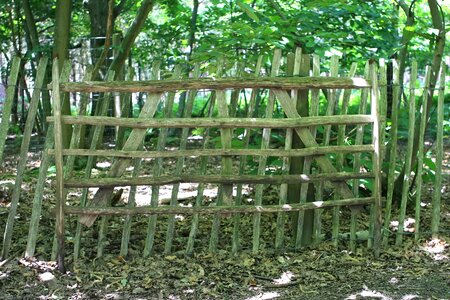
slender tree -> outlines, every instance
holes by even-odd
[[[53,57],[57,57],[59,60],[59,65],[62,66],[69,56],[68,48],[69,50],[70,30],[71,23],[72,1],[70,0],[57,0],[56,6],[54,38]],[[67,125],[62,127],[63,133],[63,141],[64,147],[69,147],[71,136],[71,127]],[[70,99],[67,97],[63,97],[62,108],[62,114],[67,115],[71,115],[70,103]]]
[[[428,121],[433,101],[434,88],[436,85],[444,52],[445,44],[445,25],[441,8],[436,0],[428,0],[428,4],[432,21],[432,24],[435,34],[432,38],[434,41],[433,57],[431,66],[430,89],[424,92],[428,93],[426,114],[418,116],[417,124],[420,124],[420,118],[426,118],[428,125]],[[405,166],[403,166],[402,170],[396,180],[395,185],[395,195],[398,197],[401,193],[404,180],[403,179],[405,175]],[[420,131],[416,129],[414,136],[412,164],[414,166],[417,161],[417,153],[419,146]],[[400,68],[400,74],[402,80],[403,76],[407,52],[404,48],[407,48],[407,42],[401,50],[400,65],[401,67],[403,63],[403,70]],[[402,41],[411,39],[412,32],[406,32],[407,38],[402,38]],[[399,3],[405,12],[407,6],[399,0]],[[412,4],[408,10],[408,14],[412,14],[411,10]],[[407,27],[410,21],[411,17],[407,17]]]
[[[123,39],[121,44],[119,45],[120,50],[116,56],[111,64],[110,69],[115,71],[116,77],[119,77],[123,66],[125,63],[134,44],[136,38],[142,29],[144,25],[148,15],[153,8],[155,1],[153,0],[144,0],[141,5],[133,22]]]

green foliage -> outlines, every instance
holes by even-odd
[[[424,183],[431,183],[435,182],[436,165],[432,158],[430,156],[431,153],[427,153],[423,160],[424,166],[425,166],[423,169],[424,173],[422,174],[422,178]]]

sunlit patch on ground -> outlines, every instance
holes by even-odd
[[[433,239],[427,242],[426,242],[422,248],[425,252],[429,254],[434,260],[448,260],[449,258],[448,252],[449,246],[449,244],[443,240],[439,239]]]
[[[395,299],[393,298],[375,290],[371,290],[366,286],[364,286],[362,291],[351,295],[344,299],[349,300],[354,300],[363,298],[372,299],[391,300]],[[419,295],[406,295],[398,299],[404,300],[419,299]]]
[[[280,294],[277,292],[264,292],[259,294],[245,299],[246,300],[264,300],[275,299],[280,297]]]
[[[286,271],[282,273],[280,277],[274,280],[274,284],[278,284],[283,285],[281,284],[286,284],[290,283],[293,279],[294,278],[294,274],[290,271]]]
[[[404,221],[404,232],[408,232],[413,233],[415,230],[414,226],[415,224],[415,219],[411,218],[406,218]],[[393,231],[398,231],[399,223],[399,221],[395,220],[394,220],[390,222],[390,229]]]

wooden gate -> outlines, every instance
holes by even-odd
[[[138,215],[148,215],[148,226],[142,255],[150,255],[154,250],[155,240],[160,238],[156,233],[157,215],[169,215],[163,253],[171,253],[174,241],[177,215],[191,215],[191,228],[185,239],[187,254],[193,253],[202,215],[209,215],[212,223],[209,238],[209,252],[219,250],[222,237],[229,238],[232,252],[240,251],[249,239],[253,253],[261,249],[261,218],[264,213],[278,214],[273,227],[274,249],[279,250],[287,249],[285,223],[292,212],[298,212],[291,241],[294,249],[302,247],[306,211],[313,211],[312,240],[317,243],[324,239],[323,220],[322,215],[325,208],[331,208],[329,227],[332,242],[337,245],[340,235],[340,215],[342,207],[350,207],[349,244],[354,250],[358,226],[359,206],[370,206],[369,246],[379,253],[381,230],[381,200],[380,189],[382,144],[379,92],[375,63],[366,65],[366,79],[354,77],[356,65],[352,67],[348,77],[337,77],[337,58],[332,63],[330,77],[319,76],[318,57],[314,58],[312,76],[302,76],[302,66],[309,70],[310,58],[299,51],[291,57],[285,76],[279,76],[281,52],[276,50],[272,63],[271,76],[259,76],[263,59],[259,60],[253,76],[224,77],[223,69],[219,65],[215,78],[199,78],[199,68],[194,69],[191,78],[181,80],[179,69],[175,70],[171,79],[146,81],[60,82],[58,60],[53,61],[53,85],[54,116],[55,148],[49,152],[55,155],[57,177],[56,196],[57,261],[60,269],[64,270],[65,229],[66,215],[80,215],[74,239],[74,256],[80,255],[81,223],[91,227],[97,216],[103,216],[99,224],[97,255],[104,253],[109,216],[124,216],[120,255],[128,255],[132,218]],[[80,93],[82,102],[87,93],[103,92],[103,103],[97,107],[97,116],[85,116],[86,104],[81,103],[81,113],[76,116],[61,115],[61,99],[68,93]],[[112,97],[119,93],[125,94],[126,103],[130,103],[130,93],[147,93],[147,98],[137,118],[106,116]],[[181,183],[196,183],[197,196],[192,206],[181,206],[178,200],[178,191]],[[210,91],[206,117],[192,117],[192,111],[198,91]],[[116,149],[99,149],[98,145],[105,127],[117,128]],[[132,187],[126,206],[118,207],[111,204],[115,187]],[[151,186],[150,204],[138,206],[133,195],[137,186]],[[97,157],[114,158],[107,172],[100,176],[92,176],[92,168]],[[76,178],[72,173],[75,156],[87,156],[86,171],[83,178]],[[357,114],[348,114],[350,96],[353,89],[361,89],[361,106]],[[88,150],[79,146],[81,128],[92,125],[92,143]],[[66,204],[68,191],[83,188],[81,206]],[[186,99],[185,114],[178,117],[172,116],[173,106],[184,91]],[[264,196],[266,185],[280,186],[276,203],[266,203]],[[172,186],[172,195],[167,206],[159,202],[159,186]],[[152,148],[143,150],[142,146],[149,129],[158,130],[157,140]],[[71,148],[64,149],[62,127],[73,124]],[[219,195],[206,204],[203,189],[208,185],[217,185]],[[168,149],[167,144],[170,129],[178,130],[179,144],[175,149]],[[372,194],[361,197],[358,192],[361,180],[369,180],[372,184]],[[247,116],[236,115],[240,96],[249,98]],[[153,162],[151,175],[140,175],[139,164],[149,159]],[[242,186],[247,184],[253,185],[252,199],[243,202]],[[262,107],[258,96],[262,93],[268,94],[263,117],[254,117]],[[198,161],[189,172],[183,170],[184,162],[195,157]],[[328,104],[326,109],[319,109],[320,91],[324,91]],[[221,232],[221,220],[233,223],[231,232]],[[354,145],[345,144],[345,136],[350,130],[356,137]],[[242,224],[244,215],[251,217],[251,235]],[[190,143],[189,136],[195,128],[201,142]],[[299,195],[297,203],[288,203],[288,194],[293,191]],[[291,167],[293,160],[303,159],[302,170]],[[314,202],[308,200],[307,193],[311,186],[316,191]],[[361,163],[362,152],[370,162],[370,170]],[[207,170],[208,161],[216,167],[218,174],[213,174]],[[371,140],[363,139],[366,126],[371,129]],[[272,173],[272,158],[283,158],[279,162]],[[280,132],[275,148],[271,132]],[[93,188],[97,188],[91,200],[85,202]],[[219,135],[212,138],[212,128],[218,128]],[[164,108],[163,115],[155,116],[162,104]],[[250,147],[253,138],[258,140],[257,147]],[[171,165],[164,164],[164,158],[172,158]],[[302,116],[303,104],[310,116]],[[254,166],[252,174],[247,165],[250,161]],[[122,143],[126,127],[129,135]],[[340,114],[335,114],[341,99]],[[347,165],[346,160],[352,160],[351,167]]]

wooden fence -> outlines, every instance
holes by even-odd
[[[81,224],[91,227],[98,215],[125,215],[131,221],[131,216],[141,214],[149,215],[149,222],[143,255],[148,255],[153,252],[158,214],[170,214],[164,251],[169,254],[174,239],[176,214],[193,214],[191,231],[187,243],[187,252],[192,253],[200,214],[213,214],[209,250],[214,252],[218,249],[221,215],[229,214],[233,216],[235,228],[231,241],[233,251],[239,251],[241,242],[240,213],[253,213],[252,251],[260,251],[261,214],[266,212],[279,213],[277,222],[280,227],[275,234],[275,248],[283,248],[285,214],[290,211],[300,211],[295,242],[296,250],[301,246],[305,210],[333,207],[333,239],[337,244],[339,231],[339,206],[368,205],[373,206],[370,230],[370,243],[378,256],[381,239],[381,148],[379,91],[375,64],[368,65],[371,81],[359,78],[319,77],[276,77],[280,66],[281,52],[277,50],[272,63],[271,77],[261,78],[172,79],[163,81],[133,82],[100,82],[60,83],[57,59],[53,64],[53,85],[55,138],[56,186],[57,204],[56,223],[58,243],[57,258],[60,268],[64,269],[65,214],[79,214]],[[68,92],[79,92],[83,93],[104,92],[108,96],[116,92],[148,92],[149,96],[138,117],[133,119],[125,118],[103,117],[109,105],[105,100],[101,107],[99,117],[82,116],[68,117],[61,115],[61,95]],[[203,206],[200,196],[193,207],[179,207],[175,192],[168,207],[159,206],[158,187],[164,185],[173,185],[178,189],[180,183],[219,184],[219,192],[214,206]],[[258,90],[270,90],[264,118],[235,118],[236,99],[231,99],[228,106],[226,88],[234,91],[249,90],[254,100]],[[94,156],[106,155],[115,158],[105,178],[91,178],[88,171],[85,178],[73,178],[64,168],[64,156],[84,155],[89,157],[88,165],[91,170]],[[337,98],[337,89],[370,89],[371,114],[365,115],[365,106],[356,116],[334,115]],[[301,117],[296,106],[300,93],[309,89],[328,89],[330,102],[327,116]],[[109,203],[115,187],[148,185],[152,187],[151,202],[148,206],[135,207],[133,201],[128,201],[128,207],[111,207]],[[372,138],[370,144],[347,146],[341,141],[332,149],[328,145],[331,134],[331,126],[357,126],[362,137],[363,124],[372,124]],[[287,184],[300,185],[307,189],[310,183],[325,183],[334,189],[335,200],[306,202],[306,197],[299,197],[298,202],[287,204]],[[68,150],[62,148],[62,126],[66,124],[95,126],[93,138],[89,151],[73,147]],[[206,149],[206,143],[199,149],[185,151],[189,128],[210,128],[215,127],[220,128],[220,141],[222,149]],[[357,153],[366,152],[372,155],[372,171],[362,171],[355,166],[353,172],[343,172],[342,168],[336,167],[326,154],[331,152],[339,154],[342,158],[344,153]],[[121,150],[103,150],[97,153],[96,146],[104,126],[123,126],[133,129]],[[214,90],[218,114],[217,119],[212,116],[214,106],[212,101],[209,118],[192,118],[190,114],[195,98],[194,90]],[[235,128],[262,128],[262,138],[260,149],[249,151],[248,146],[232,150],[233,132]],[[152,176],[122,177],[133,158],[156,158]],[[70,188],[98,188],[92,199],[86,206],[76,207],[66,205],[66,191]],[[312,157],[317,165],[315,173],[289,174],[289,160],[293,157],[306,157],[310,165]],[[186,89],[189,93],[185,118],[170,118],[175,92]],[[245,157],[249,155],[257,156],[258,168],[256,175],[243,174],[245,164],[236,173],[233,169],[233,156]],[[243,205],[240,197],[233,197],[233,186],[244,184],[255,184],[255,199],[253,205]],[[351,190],[347,182],[352,180],[357,187],[359,179],[373,179],[373,194],[369,197],[361,198]],[[281,185],[278,205],[265,206],[263,202],[263,187],[266,183]],[[155,151],[138,151],[149,127],[161,129]],[[166,150],[167,128],[182,128],[179,150],[170,151]],[[273,128],[279,128],[286,131],[284,150],[270,149],[270,133]],[[265,175],[269,156],[285,157],[282,175]],[[194,174],[183,173],[183,165],[187,155],[201,157],[200,169]],[[212,156],[219,156],[221,160],[220,175],[210,175],[205,173],[205,161]],[[163,156],[177,157],[175,174],[162,175]],[[98,255],[103,254],[107,228],[107,218],[103,217],[100,224]],[[170,119],[160,120],[152,119],[166,92],[166,117]],[[310,128],[324,125],[324,146],[319,146]],[[302,54],[299,50],[294,60],[293,75],[297,75],[301,68]],[[294,135],[305,145],[305,150],[291,148]],[[272,118],[274,106],[283,111],[287,118]],[[351,225],[351,241],[355,242],[357,226],[354,220]],[[362,103],[367,104],[368,90],[363,95]],[[126,222],[123,233],[130,231],[130,223]],[[320,239],[320,231],[316,229],[316,240]],[[348,102],[350,94],[346,92],[344,101]]]
[[[264,71],[265,60],[260,57],[251,74],[243,72],[242,66],[230,71],[220,62],[214,74],[202,79],[199,65],[190,74],[190,78],[182,78],[182,67],[175,67],[170,79],[160,80],[160,65],[157,61],[152,68],[153,80],[144,82],[128,81],[111,81],[115,74],[109,73],[105,82],[91,82],[89,70],[82,82],[68,82],[70,63],[59,69],[58,60],[53,61],[52,94],[54,105],[44,153],[35,193],[25,256],[35,255],[46,174],[54,155],[56,167],[56,237],[52,256],[63,271],[66,240],[70,238],[75,260],[82,254],[82,244],[88,242],[86,226],[91,227],[99,215],[96,256],[102,256],[105,251],[114,251],[112,235],[121,235],[120,255],[124,256],[139,250],[145,257],[156,252],[169,253],[183,251],[189,255],[208,244],[207,250],[213,252],[224,249],[234,253],[248,249],[254,252],[269,248],[276,251],[297,250],[304,246],[330,240],[336,247],[348,240],[348,248],[354,252],[361,239],[378,255],[381,247],[391,240],[390,221],[395,218],[399,223],[398,230],[393,233],[397,244],[401,244],[405,231],[406,205],[412,176],[410,151],[406,158],[405,190],[398,216],[391,215],[397,151],[396,136],[400,90],[398,67],[394,73],[391,136],[392,147],[385,149],[387,81],[384,61],[365,65],[364,74],[356,76],[357,67],[354,63],[347,72],[338,72],[339,59],[335,56],[330,60],[328,76],[320,76],[320,57],[301,54],[301,49],[283,59],[278,49],[274,54],[269,71]],[[2,256],[7,258],[19,197],[15,196],[12,202],[5,231]],[[70,94],[78,96],[79,110],[76,116],[61,115],[61,101]],[[387,149],[390,150],[387,196],[384,203],[381,196],[382,160]],[[130,118],[132,93],[145,93],[147,97],[137,117]],[[195,193],[187,205],[180,201],[180,190],[183,183],[192,183]],[[115,128],[114,147],[107,149],[100,147],[105,136],[105,128]],[[438,233],[440,200],[437,192],[433,201],[433,232]],[[132,237],[133,228],[146,222],[147,229],[138,246],[130,247],[137,239]],[[107,117],[112,100],[121,98],[122,117]],[[69,149],[63,147],[62,126],[72,125],[73,131]],[[94,116],[89,116],[89,101],[91,93],[102,93]],[[440,81],[438,123],[443,125],[444,80]],[[136,202],[139,186],[149,186],[148,201],[143,204]],[[125,207],[110,202],[117,196],[118,186],[126,190]],[[438,126],[437,165],[442,159],[442,126]],[[414,98],[417,65],[413,64],[409,97]],[[173,112],[184,96],[185,102],[184,114],[176,117]],[[81,173],[74,170],[76,160],[86,156],[84,169]],[[160,188],[171,187],[169,201],[161,199]],[[91,132],[90,145],[86,148],[81,144],[86,130]],[[203,116],[193,116],[193,108],[203,103]],[[68,227],[67,215],[79,215],[79,221]],[[415,101],[410,101],[410,119],[415,120]],[[211,197],[204,195],[207,188],[217,188],[217,193]],[[416,200],[415,218],[420,219],[420,201]],[[157,133],[153,141],[146,141],[150,129]],[[436,188],[442,184],[439,171],[436,175]],[[102,172],[97,166],[100,161],[108,165]],[[417,227],[415,231],[418,238],[421,230]],[[169,141],[176,135],[176,142]],[[351,102],[357,96],[357,104]]]

